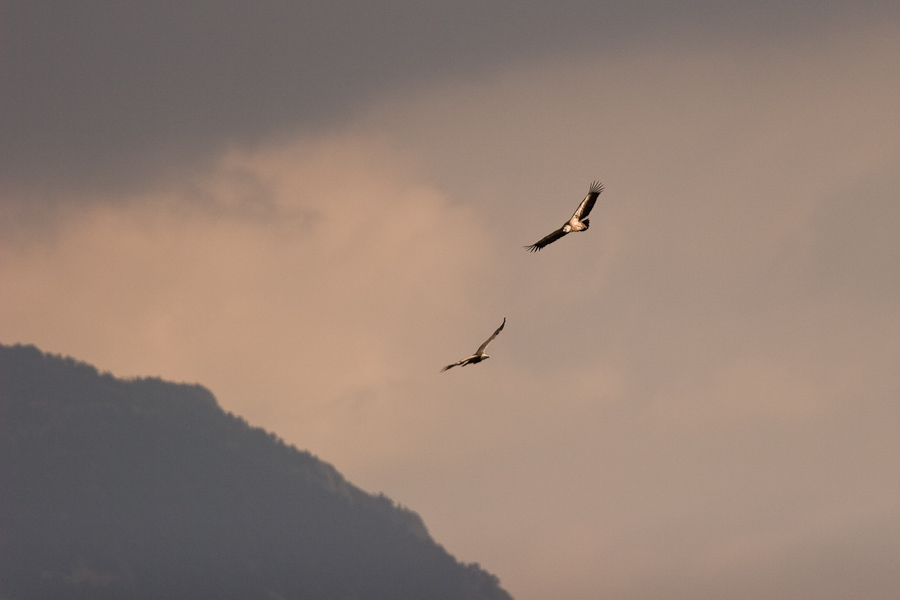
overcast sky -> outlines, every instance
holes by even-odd
[[[518,600],[666,599],[895,599],[900,591],[900,95],[900,5],[895,2],[460,2],[436,6],[411,2],[3,2],[0,11],[0,340],[70,355],[120,376],[154,376],[206,385],[225,408],[326,460],[366,491],[383,493],[421,514],[434,537],[459,559],[487,567]],[[595,178],[605,183],[588,232],[571,235],[533,255],[523,249],[566,221]],[[473,352],[506,316],[508,323],[481,364],[439,373],[441,367]]]

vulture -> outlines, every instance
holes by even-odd
[[[531,252],[535,252],[556,241],[571,232],[586,231],[589,227],[589,220],[587,217],[591,211],[599,195],[603,190],[603,186],[601,182],[594,181],[591,185],[588,193],[582,201],[572,216],[563,226],[549,234],[534,244],[524,247]]]
[[[485,352],[486,347],[494,340],[503,329],[505,325],[506,318],[504,317],[503,322],[487,340],[483,343],[481,345],[473,355],[448,365],[440,370],[442,372],[457,366],[464,366],[481,362],[490,357]]]

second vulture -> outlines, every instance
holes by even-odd
[[[489,358],[489,357],[485,352],[486,347],[492,342],[503,329],[505,325],[506,318],[504,317],[502,324],[495,331],[477,350],[473,355],[446,366],[441,371],[445,371],[456,366],[465,366],[468,364],[475,364]]]

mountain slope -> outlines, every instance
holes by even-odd
[[[155,379],[122,380],[70,359],[43,354],[34,347],[0,346],[0,595],[6,600],[43,598],[208,599],[510,600],[496,578],[474,565],[462,565],[431,539],[419,516],[382,496],[372,496],[351,485],[331,466],[222,410],[210,392],[197,385],[178,385]]]

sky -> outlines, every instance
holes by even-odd
[[[1,0],[0,19],[0,339],[78,358],[121,377],[155,376],[206,385],[224,408],[329,462],[355,484],[419,512],[434,538],[460,560],[482,564],[517,600],[896,599],[900,585],[900,234],[900,5],[894,2],[457,2],[134,2],[86,1],[66,6]],[[587,230],[531,254],[523,250],[567,220],[595,178],[605,184]],[[507,323],[482,363],[441,373],[440,368],[472,353],[506,317]]]

